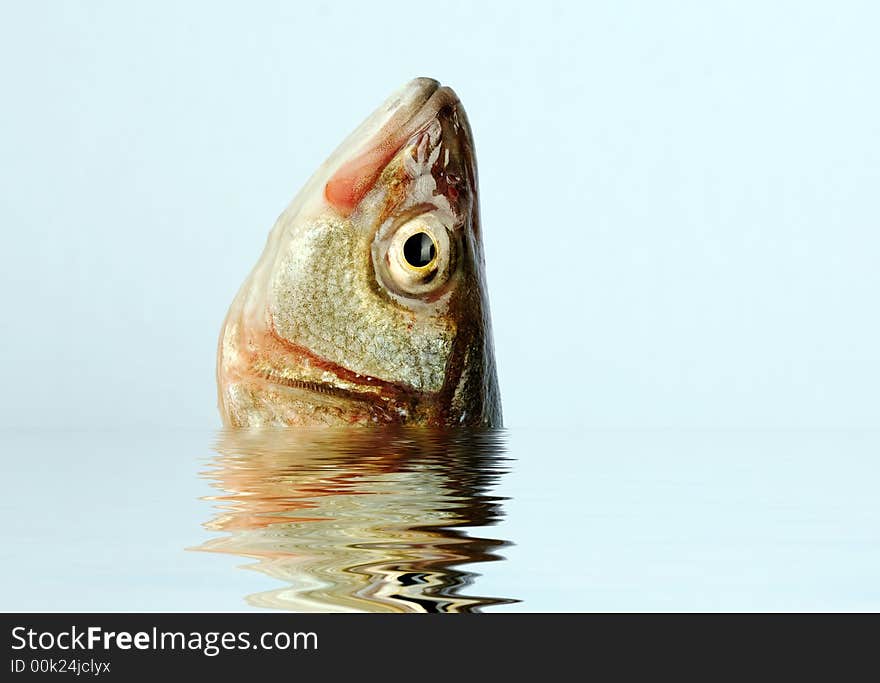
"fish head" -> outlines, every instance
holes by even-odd
[[[230,308],[220,340],[218,378],[221,412],[227,425],[381,423],[499,425],[500,414],[487,304],[473,141],[466,115],[454,91],[430,79],[416,79],[399,90],[353,132],[320,168],[276,222],[262,256]]]

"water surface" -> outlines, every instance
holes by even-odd
[[[497,560],[504,540],[468,534],[465,527],[488,528],[501,517],[500,499],[488,493],[505,468],[502,433],[489,431],[299,429],[261,432],[228,431],[221,434],[211,468],[205,474],[219,492],[205,499],[216,502],[218,511],[205,527],[225,533],[194,549],[238,555],[257,561],[247,566],[282,582],[283,587],[245,597],[253,606],[305,611],[340,611],[469,612],[513,600],[467,593],[476,575],[462,566]]]
[[[359,611],[880,610],[880,434],[871,431],[801,432],[646,431],[592,432],[569,427],[466,434],[358,432],[343,440],[330,432],[291,439],[198,431],[42,431],[1,433],[3,537],[0,549],[0,608],[7,610],[355,610]]]

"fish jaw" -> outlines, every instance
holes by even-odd
[[[415,79],[391,97],[332,153],[277,221],[262,256],[234,300],[221,332],[217,371],[220,411],[227,426],[406,423],[435,425],[464,424],[500,426],[500,406],[495,375],[479,225],[476,169],[471,131],[456,93],[430,79]],[[403,223],[410,232],[418,225],[437,237],[435,247],[450,254],[444,281],[429,282],[422,290],[401,291],[395,282],[388,251]]]

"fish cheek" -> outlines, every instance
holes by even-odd
[[[289,342],[303,348],[316,357],[364,377],[370,377],[409,387],[418,391],[437,392],[443,386],[447,361],[456,329],[445,319],[408,310],[379,293],[369,253],[370,234],[347,220],[336,217],[320,220],[298,232],[277,263],[270,296],[270,314],[274,333]]]
[[[351,293],[356,287],[358,264],[356,260],[359,245],[357,237],[348,220],[333,217],[316,220],[297,231],[291,238],[289,244],[276,265],[271,290],[269,309],[275,332],[288,341],[314,351],[327,348],[330,342],[341,343],[345,341],[340,335],[344,317],[344,302],[351,299]]]

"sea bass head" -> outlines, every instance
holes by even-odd
[[[220,338],[217,371],[220,413],[228,426],[391,424],[500,426],[501,414],[491,336],[478,205],[476,166],[469,123],[455,92],[431,79],[415,79],[393,95],[342,143],[310,180],[276,222],[263,253],[230,307]]]

